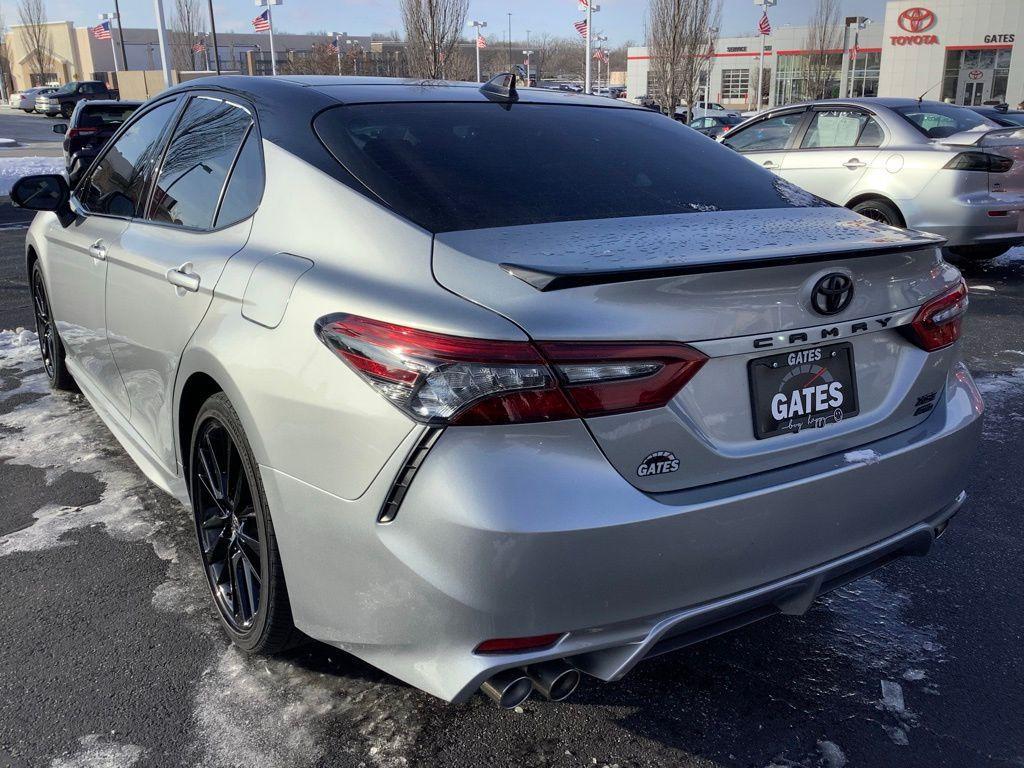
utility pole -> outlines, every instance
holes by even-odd
[[[512,49],[511,29],[512,31],[511,20],[512,15],[510,11],[507,15],[508,17],[508,39],[507,43],[508,53],[508,71],[511,73],[514,69]]]
[[[161,63],[166,87],[169,88],[173,85],[173,79],[166,25],[163,6],[163,0],[154,0],[154,7],[156,15],[158,39],[161,59]]]
[[[113,25],[116,20],[116,14],[106,13],[102,13],[98,15],[101,21],[108,21],[111,26],[111,35],[110,37],[115,76],[119,72],[117,60],[117,53],[112,32],[113,32]]]
[[[481,21],[473,20],[470,25],[475,28],[476,33],[474,42],[476,57],[476,79],[477,83],[481,83],[480,41],[482,36],[482,28],[484,28],[488,25],[486,21]]]
[[[208,10],[211,29],[211,35],[213,47],[213,51],[214,65],[217,75],[221,74],[217,36],[213,4],[213,0],[208,0]]]

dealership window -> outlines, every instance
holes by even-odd
[[[818,98],[838,98],[840,87],[839,77],[842,69],[843,53],[833,54],[780,54],[778,58],[775,79],[775,104],[782,105]],[[825,81],[821,87],[813,87],[813,80]]]
[[[850,74],[851,82],[851,92],[854,97],[874,97],[878,95],[878,88],[881,56],[881,52],[859,52],[852,64],[852,70]]]
[[[43,74],[31,73],[30,78],[31,86],[34,87],[44,86],[59,82],[57,74],[52,72]]]
[[[947,50],[946,56],[941,97],[943,101],[960,104],[980,104],[982,100],[1007,102],[1008,78],[1013,49],[1006,49],[983,49]]]
[[[722,71],[721,80],[721,99],[724,101],[745,101],[748,97],[750,78],[750,71],[747,69],[727,69]]]

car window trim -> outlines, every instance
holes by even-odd
[[[178,106],[168,123],[175,121],[180,111],[180,95],[176,94],[168,98],[159,101],[144,109],[140,107],[123,123],[115,134],[109,138],[102,152],[97,155],[72,192],[70,198],[75,210],[85,216],[98,216],[104,218],[131,221],[138,217],[130,216],[121,216],[91,211],[82,202],[78,194],[83,185],[88,181],[98,165],[119,139],[134,123],[161,106],[170,103],[179,102]],[[165,145],[169,135],[165,125],[164,131],[157,141]],[[148,187],[153,178],[146,181]]]
[[[813,116],[809,120],[805,120],[801,127],[801,133],[799,141],[793,149],[794,151],[805,152],[867,149],[879,149],[887,142],[888,134],[884,127],[875,114],[868,110],[859,107],[840,105],[830,106],[818,105],[808,112]],[[858,143],[867,125],[867,120],[858,133],[856,141],[853,145],[822,147],[803,147],[802,144],[805,139],[815,115],[824,112],[840,112],[855,112],[863,115],[869,120],[873,120],[882,132],[883,138],[881,143],[877,146],[860,146]]]
[[[260,203],[265,189],[265,161],[262,151],[262,145],[254,108],[250,105],[238,102],[236,96],[217,91],[204,89],[187,93],[182,105],[174,117],[174,126],[165,138],[156,171],[150,179],[144,216],[132,218],[133,224],[166,228],[193,234],[212,234],[234,226],[251,218],[258,211],[259,205],[249,216],[222,226],[216,226],[224,196],[245,142],[255,130],[258,139],[261,175],[260,184]],[[151,208],[155,194],[155,189],[172,139],[188,106],[197,98],[204,98],[225,103],[233,107],[241,109],[248,114],[251,122],[237,148],[219,193],[211,227],[203,228],[189,227],[182,225],[156,221],[150,218]]]

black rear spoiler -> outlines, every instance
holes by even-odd
[[[845,251],[815,252],[800,254],[789,254],[743,257],[714,261],[697,261],[690,263],[664,266],[602,270],[557,271],[547,267],[504,263],[499,265],[504,271],[540,291],[545,292],[580,287],[670,277],[763,268],[771,266],[783,266],[841,260],[849,258],[862,258],[943,246],[947,241],[943,238],[929,235],[912,241],[882,246],[856,248]]]

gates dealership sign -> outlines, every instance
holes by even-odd
[[[928,8],[920,7],[913,7],[905,10],[898,16],[897,22],[899,27],[908,34],[890,36],[891,45],[905,46],[910,45],[935,45],[940,43],[936,34],[927,34],[935,25],[937,20],[934,12]]]

